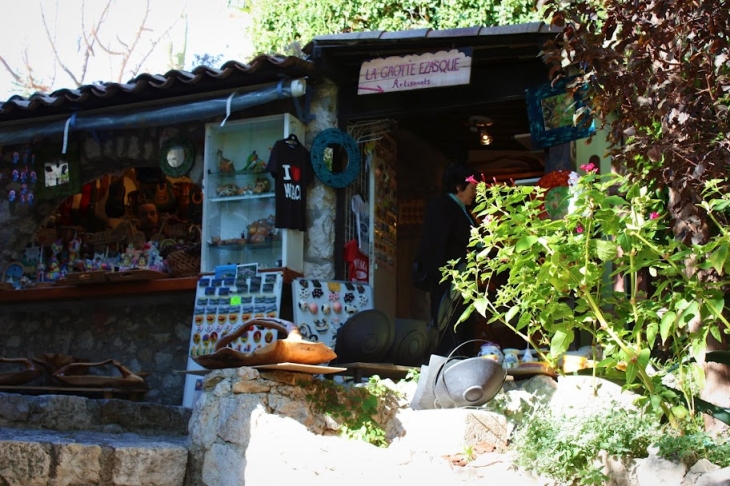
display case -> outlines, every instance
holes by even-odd
[[[201,272],[213,272],[216,266],[230,264],[257,264],[259,269],[284,268],[297,272],[303,272],[303,232],[296,230],[274,228],[275,206],[274,180],[266,170],[270,152],[275,142],[292,134],[304,141],[304,125],[289,113],[231,122],[225,124],[213,123],[206,125],[206,140],[204,160],[204,187]]]

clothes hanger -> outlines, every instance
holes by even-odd
[[[285,139],[285,140],[288,145],[292,146],[300,144],[300,143],[296,134],[292,133]]]

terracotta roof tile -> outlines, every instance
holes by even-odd
[[[164,74],[142,73],[125,83],[107,82],[97,82],[72,89],[64,88],[48,93],[36,93],[26,98],[19,95],[14,95],[4,102],[0,102],[0,122],[30,119],[40,117],[66,114],[74,111],[104,108],[132,103],[150,101],[248,86],[276,81],[283,78],[306,77],[317,79],[317,73],[313,63],[296,57],[259,55],[247,64],[232,60],[226,62],[218,69],[205,66],[197,66],[191,71],[171,70]]]

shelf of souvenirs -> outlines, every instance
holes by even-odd
[[[235,252],[242,251],[271,250],[276,250],[281,254],[282,243],[282,239],[274,239],[268,238],[263,241],[252,242],[241,238],[242,239],[224,240],[217,243],[209,241],[208,246],[211,250],[226,251],[231,251]]]
[[[198,280],[205,275],[212,275],[212,273],[202,273],[198,275],[174,278],[166,274],[156,275],[149,274],[143,275],[137,275],[135,269],[127,272],[103,272],[108,274],[119,273],[115,278],[108,278],[104,281],[89,279],[80,284],[78,279],[62,280],[55,282],[44,282],[28,288],[17,289],[4,287],[0,291],[0,303],[15,303],[57,300],[76,300],[100,297],[120,297],[144,294],[172,292],[195,292]],[[258,269],[260,273],[275,272],[283,272],[284,283],[290,284],[294,279],[304,277],[302,273],[291,270],[285,267],[275,268]]]
[[[227,196],[220,196],[212,197],[208,200],[211,202],[229,202],[245,200],[258,199],[263,199],[276,197],[274,192],[268,192],[266,193],[247,193],[235,195]]]

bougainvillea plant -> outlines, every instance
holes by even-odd
[[[563,219],[547,219],[544,212],[544,190],[539,187],[478,183],[476,212],[482,223],[471,231],[470,250],[464,262],[452,262],[444,268],[444,278],[450,279],[469,305],[463,317],[474,310],[492,322],[501,321],[537,348],[549,345],[550,353],[543,358],[555,361],[581,333],[589,336],[596,352],[594,373],[604,376],[623,375],[627,387],[643,395],[646,404],[677,427],[694,413],[691,398],[702,385],[702,368],[689,358],[703,356],[709,334],[720,340],[730,329],[730,324],[724,315],[724,293],[730,282],[730,234],[723,228],[705,244],[686,244],[668,229],[665,194],[616,174],[601,176],[588,164],[582,177],[571,177],[570,212]],[[708,199],[700,204],[710,217],[730,207],[730,198],[716,190],[716,184],[709,184]],[[713,269],[717,278],[708,282],[697,277],[702,269]],[[624,277],[626,290],[613,290],[615,276]],[[486,292],[490,279],[503,283],[495,293]],[[699,319],[699,329],[691,332],[688,322]],[[688,260],[694,261],[692,269],[685,266]]]

